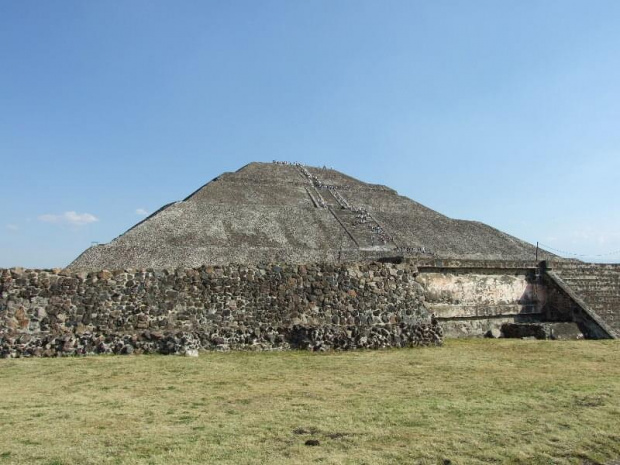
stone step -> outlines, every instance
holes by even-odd
[[[580,299],[608,325],[616,331],[620,330],[620,265],[583,265],[581,266],[558,266],[557,274],[574,292]]]

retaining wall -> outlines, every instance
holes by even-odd
[[[431,324],[424,302],[424,289],[415,279],[417,268],[410,264],[366,264],[355,266],[311,265],[206,267],[183,270],[147,270],[65,274],[57,270],[40,270],[6,269],[0,271],[0,341],[5,355],[54,355],[67,353],[155,351],[178,352],[191,349],[264,349],[301,347],[313,349],[398,346],[441,342],[440,329]]]
[[[546,321],[577,322],[588,337],[609,337],[600,318],[593,312],[583,311],[570,289],[559,286],[530,262],[473,261],[429,259],[412,262],[328,265],[219,266],[172,270],[133,270],[72,273],[53,270],[0,269],[0,356],[151,352],[180,353],[202,349],[226,350],[230,349],[259,350],[302,348],[313,350],[394,347],[424,344],[440,344],[442,337],[480,337],[490,330],[500,330],[503,324]],[[605,276],[615,276],[616,270],[605,269]],[[609,293],[609,279],[600,285]],[[608,312],[610,323],[614,323],[615,312]]]

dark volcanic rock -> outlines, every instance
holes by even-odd
[[[0,357],[56,356],[107,353],[121,354],[150,353],[196,355],[198,350],[279,350],[292,348],[315,351],[394,347],[442,344],[442,334],[436,320],[431,319],[420,297],[423,290],[415,280],[417,265],[388,263],[351,265],[312,264],[305,267],[303,276],[296,265],[281,265],[265,267],[239,266],[205,267],[172,272],[136,271],[81,273],[66,276],[52,270],[29,270],[33,280],[24,280],[13,270],[0,270]],[[375,292],[378,283],[389,289],[380,294]],[[314,291],[318,285],[322,291],[319,298]]]

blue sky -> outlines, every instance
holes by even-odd
[[[363,180],[383,184],[450,217],[482,221],[525,240],[584,255],[587,260],[620,261],[620,4],[617,0],[393,1],[336,0],[226,1],[25,1],[0,0],[0,195],[0,266],[64,267],[93,241],[107,242],[165,203],[180,199],[222,172],[235,170],[251,161],[286,160],[333,167]]]

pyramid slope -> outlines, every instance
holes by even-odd
[[[207,264],[286,262],[297,263],[368,260],[397,255],[470,259],[532,260],[536,251],[532,245],[478,222],[451,219],[397,193],[388,187],[365,183],[334,170],[273,163],[252,163],[233,173],[225,173],[202,187],[180,202],[169,204],[109,243],[90,247],[67,267],[74,270],[195,267]]]

